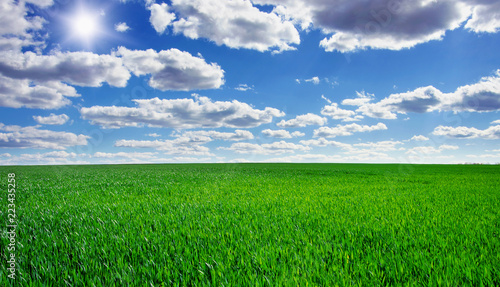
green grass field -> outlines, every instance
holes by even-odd
[[[308,164],[190,164],[186,165],[132,165],[0,167],[1,207],[0,286],[318,286],[381,286],[392,285],[425,286],[500,286],[500,166],[391,165]],[[16,280],[8,279],[7,193],[8,173],[16,173],[16,213],[17,217]]]

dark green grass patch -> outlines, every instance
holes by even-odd
[[[500,166],[391,165],[289,164],[196,164],[190,165],[128,165],[0,167],[1,206],[0,285],[35,286],[330,286],[408,285],[413,286],[491,286],[500,285]],[[16,173],[17,259],[16,281],[7,278],[8,240],[6,235],[7,215],[7,173]]]

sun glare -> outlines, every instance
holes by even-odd
[[[93,12],[82,7],[76,12],[65,19],[67,23],[71,40],[75,41],[79,41],[87,46],[91,46],[94,39],[100,35],[101,31],[100,22],[101,14],[98,12]]]
[[[98,22],[97,24],[98,19],[95,19],[98,17],[95,17],[86,12],[80,12],[74,19],[72,25],[72,29],[73,31],[76,35],[86,39],[90,38],[97,32]]]

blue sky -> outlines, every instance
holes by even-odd
[[[406,163],[500,163],[500,58],[498,52],[500,45],[500,2],[476,0],[444,1],[415,1],[393,0],[354,1],[256,0],[89,1],[43,0],[14,1],[0,0],[0,164],[172,163],[183,162],[327,162]]]

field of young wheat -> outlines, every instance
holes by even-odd
[[[180,165],[25,166],[21,167],[0,167],[0,209],[1,213],[0,286],[195,286],[344,286],[397,285],[492,286],[500,284],[500,166],[393,165],[303,164],[188,164]],[[15,177],[15,251],[10,250],[9,207],[9,179]],[[13,253],[15,257],[15,279],[10,278],[9,261]]]

